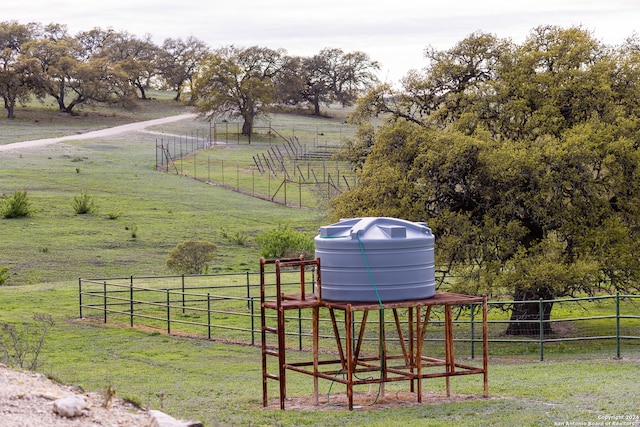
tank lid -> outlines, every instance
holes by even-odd
[[[337,223],[319,228],[319,237],[324,238],[342,238],[350,237],[354,239],[363,237],[381,239],[404,239],[412,236],[417,237],[421,235],[431,235],[431,229],[423,222],[413,222],[401,219],[388,217],[364,217],[356,218],[342,219]]]

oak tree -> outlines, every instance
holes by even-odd
[[[255,46],[247,48],[230,46],[217,50],[201,63],[201,68],[195,79],[194,94],[198,111],[211,119],[216,116],[233,118],[238,117],[243,119],[242,134],[251,137],[255,118],[266,113],[269,105],[274,102],[276,90],[274,80],[284,65],[285,51]]]
[[[640,138],[636,91],[640,80],[630,55],[637,54],[632,40],[619,49],[604,47],[582,28],[535,27],[522,45],[476,33],[446,52],[427,51],[432,61],[426,70],[409,74],[400,93],[384,86],[375,89],[362,99],[353,118],[361,125],[357,140],[351,143],[347,155],[361,171],[358,186],[332,200],[332,213],[335,218],[351,216],[398,216],[429,223],[436,236],[436,254],[440,277],[454,291],[477,294],[510,295],[515,301],[545,301],[543,315],[548,321],[555,298],[618,290],[637,293],[640,276]],[[528,334],[539,330],[530,321],[539,320],[538,303],[513,306],[508,334]],[[378,129],[371,124],[373,116],[382,112],[386,120]]]

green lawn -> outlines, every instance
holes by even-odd
[[[482,399],[482,377],[473,375],[451,379],[453,400],[444,399],[444,380],[429,380],[424,383],[424,405],[418,405],[410,398],[403,407],[383,408],[373,405],[350,412],[345,408],[326,405],[308,410],[262,408],[260,351],[258,347],[169,336],[161,333],[112,326],[77,320],[77,289],[74,284],[52,283],[44,284],[0,287],[0,321],[19,324],[30,319],[33,313],[49,313],[55,318],[56,325],[50,332],[40,358],[43,363],[41,370],[59,381],[76,384],[88,390],[101,390],[112,384],[119,396],[151,408],[162,409],[178,417],[203,420],[206,425],[311,425],[337,426],[346,425],[379,426],[395,425],[399,426],[450,425],[546,426],[561,422],[597,422],[607,416],[638,416],[636,396],[640,390],[636,375],[640,368],[640,360],[636,358],[583,360],[579,359],[541,362],[523,358],[495,358],[490,361],[489,382],[490,399]],[[313,394],[312,377],[289,372],[287,384],[289,397],[310,400]],[[344,392],[344,386],[321,380],[320,392],[324,401],[329,391],[335,402]],[[385,396],[391,399],[401,391],[408,391],[408,384],[386,384]],[[372,404],[378,391],[367,387],[355,391],[367,394]],[[269,390],[270,398],[277,398],[276,386],[272,383]],[[289,352],[292,359],[308,357],[308,355]]]

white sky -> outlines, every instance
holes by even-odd
[[[442,0],[247,0],[234,1],[226,0],[183,1],[173,0],[13,0],[3,4],[0,13],[0,21],[16,20],[22,23],[33,22],[66,24],[72,34],[98,27],[126,31],[141,37],[149,33],[158,45],[166,38],[196,37],[214,48],[232,44],[244,47],[255,46],[286,49],[289,54],[307,56],[315,54],[325,47],[340,48],[347,52],[361,50],[381,64],[380,79],[395,83],[410,70],[424,67],[423,49],[430,45],[440,49],[448,49],[468,35],[478,30],[520,42],[538,25],[551,24],[564,27],[580,25],[594,33],[595,37],[608,44],[618,45],[635,32],[640,33],[640,2],[636,0],[537,0],[524,2],[520,0],[460,0],[453,2]]]

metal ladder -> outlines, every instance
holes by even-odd
[[[280,400],[280,408],[284,409],[286,394],[286,372],[287,368],[286,359],[285,316],[286,310],[320,307],[320,259],[306,260],[302,258],[293,258],[270,260],[260,259],[261,319],[262,370],[263,390],[263,406],[267,407],[268,403],[267,394],[267,380],[274,380],[279,382]],[[282,289],[282,268],[299,268],[300,274],[299,284],[301,289],[298,294],[283,294]],[[266,267],[270,264],[275,264],[275,279],[276,291],[275,300],[268,300],[266,292],[266,277],[268,273]],[[314,266],[316,273],[317,293],[307,293],[305,289],[305,271],[308,266]],[[278,374],[268,372],[268,357],[277,357]],[[276,327],[267,325],[267,310],[276,310]],[[269,346],[268,342],[268,334],[277,335],[277,344]]]

